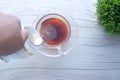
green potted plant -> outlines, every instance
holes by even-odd
[[[104,28],[105,32],[109,33],[113,35],[120,35],[120,0],[98,0],[97,5],[97,12],[98,24]]]

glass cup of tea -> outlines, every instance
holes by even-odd
[[[73,33],[74,30],[77,32],[77,30],[75,30],[76,28],[74,27],[73,29],[72,19],[69,17],[65,17],[59,14],[54,13],[50,13],[43,16],[43,17],[39,19],[36,25],[36,28],[43,40],[43,42],[41,46],[40,47],[39,45],[37,50],[39,50],[39,52],[47,56],[52,57],[58,57],[66,54],[73,48],[75,41],[76,43],[77,38],[75,38],[75,35],[77,34],[74,34],[75,32]]]
[[[26,42],[25,43],[25,47],[21,50],[15,53],[18,55],[23,58],[25,58],[34,54],[41,53],[47,56],[52,57],[57,57],[62,56],[70,52],[77,41],[77,28],[75,23],[73,19],[67,15],[63,14],[55,13],[49,13],[42,16],[42,17],[38,19],[35,25],[34,26],[36,27],[25,27],[26,30],[28,30],[28,38]],[[6,56],[4,56],[0,58],[4,59],[3,60],[7,59]],[[10,55],[12,58],[14,54],[15,55],[14,53],[12,56]]]
[[[74,46],[77,41],[77,28],[75,23],[73,19],[67,15],[65,17],[65,14],[62,15],[57,13],[47,13],[49,14],[45,14],[35,22],[37,24],[33,25],[37,31],[41,38],[38,42],[41,43],[40,45],[36,46],[32,44],[30,44],[30,41],[27,41],[29,45],[30,46],[26,46],[31,48],[29,48],[33,54],[37,53],[41,53],[47,56],[52,57],[57,57],[62,56],[70,52]],[[30,28],[33,32],[33,28],[32,30],[30,26]]]

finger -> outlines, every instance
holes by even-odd
[[[24,42],[25,42],[28,36],[28,33],[24,28],[21,32],[22,37],[23,41]]]

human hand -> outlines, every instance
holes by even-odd
[[[0,56],[11,54],[18,51],[19,50],[23,47],[25,42],[27,38],[27,31],[25,30],[21,30],[21,25],[20,21],[17,17],[13,16],[0,13]]]

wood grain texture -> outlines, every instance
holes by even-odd
[[[28,80],[26,79],[33,80],[120,80],[120,48],[119,50],[120,44],[120,39],[119,37],[111,36],[108,34],[104,33],[104,31],[102,27],[98,26],[97,22],[97,18],[95,14],[96,12],[95,8],[96,9],[95,5],[97,1],[98,0],[46,0],[0,0],[0,12],[3,12],[8,14],[12,14],[18,16],[21,20],[22,27],[23,26],[29,25],[31,26],[36,18],[42,14],[42,13],[50,11],[59,11],[64,12],[68,14],[75,20],[77,24],[78,30],[78,41],[74,49],[67,55],[62,57],[56,58],[50,58],[43,55],[37,53],[31,57],[23,60],[11,60],[11,62],[7,63],[0,61],[0,80]]]

